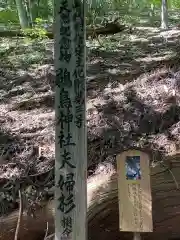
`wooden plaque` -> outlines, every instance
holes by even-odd
[[[122,153],[117,156],[117,162],[118,184],[119,211],[120,225],[120,231],[143,232],[153,232],[152,213],[152,202],[151,191],[150,176],[149,157],[146,153],[136,150],[129,150]]]

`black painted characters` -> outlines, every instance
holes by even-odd
[[[84,20],[83,5],[75,4],[73,10],[68,9],[68,1],[61,1],[61,5],[59,9],[60,19],[59,54],[59,67],[56,71],[56,85],[59,95],[59,104],[56,119],[56,124],[58,128],[57,141],[60,154],[59,180],[57,182],[57,186],[60,190],[60,194],[58,197],[58,209],[61,213],[61,226],[63,230],[61,233],[61,239],[67,239],[72,232],[73,220],[73,211],[76,207],[75,200],[75,187],[76,183],[75,180],[76,160],[72,150],[77,147],[75,141],[73,134],[75,130],[77,133],[82,129],[85,116],[85,85],[84,54]],[[73,25],[69,23],[73,21]],[[72,32],[72,26],[74,29]]]

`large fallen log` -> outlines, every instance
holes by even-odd
[[[100,168],[102,169],[95,175],[88,179],[87,187],[88,191],[88,240],[101,239],[106,240],[113,239],[111,240],[120,239],[132,239],[132,234],[119,232],[118,200],[117,193],[117,174],[111,165]],[[180,237],[180,231],[179,227],[180,217],[180,192],[177,185],[180,183],[180,176],[179,174],[180,160],[173,162],[173,168],[170,170],[161,166],[158,166],[152,169],[152,185],[153,207],[154,233],[142,234],[144,239],[153,239],[166,240],[172,238],[173,236]],[[41,208],[36,210],[36,217],[34,218],[30,216],[23,215],[20,231],[20,240],[36,240],[43,239],[46,229],[48,223],[49,234],[54,232],[54,212],[53,201],[50,201]],[[0,218],[0,240],[12,240],[14,236],[18,215],[18,210],[7,216]]]
[[[126,29],[125,25],[122,25],[117,22],[111,22],[102,27],[92,28],[87,27],[86,32],[87,39],[89,37],[93,37],[103,34],[101,35],[114,34],[122,31]],[[31,38],[35,38],[36,33],[34,32],[33,36],[31,32],[28,32],[24,33],[23,31],[17,30],[2,30],[4,31],[0,31],[0,37],[23,37],[27,36]],[[52,39],[54,37],[52,32],[51,31],[47,31],[45,35],[49,38]]]
[[[105,27],[93,28],[87,28],[86,31],[87,37],[91,36],[92,37],[98,36],[99,35],[103,35],[114,34],[122,31],[126,29],[126,26],[124,25],[119,24],[119,23],[114,21],[114,22],[107,23]]]

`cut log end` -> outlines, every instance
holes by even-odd
[[[101,165],[94,175],[89,178],[87,183],[88,199],[88,239],[91,240],[97,239],[110,240],[108,239],[117,240],[115,239],[128,240],[133,239],[133,233],[123,232],[119,232],[119,214],[118,205],[117,182],[117,175],[115,170],[112,165]],[[167,185],[164,179],[170,178],[170,174],[168,177],[164,171],[160,174],[156,174],[152,179],[152,183],[154,203],[154,233],[146,233],[142,234],[142,239],[148,239],[146,240],[155,239],[164,240],[171,239],[173,236],[172,232],[175,233],[179,232],[180,213],[180,207],[172,208],[173,195],[177,202],[180,197],[179,191],[174,191],[173,194],[171,189],[175,186],[173,180],[171,186]],[[36,211],[36,217],[34,218],[24,215],[22,219],[22,223],[20,229],[20,239],[33,240],[38,240],[43,239],[46,231],[47,221],[49,226],[49,234],[54,233],[54,211],[53,202],[51,201],[43,208]],[[15,230],[18,216],[18,210],[6,217],[0,217],[0,240],[13,240]],[[174,236],[179,237],[180,234],[175,234]],[[166,191],[162,193],[164,186]],[[167,202],[169,196],[169,202]]]

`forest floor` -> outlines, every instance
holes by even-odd
[[[127,148],[134,147],[150,152],[155,160],[162,160],[169,156],[174,156],[180,153],[180,48],[180,30],[174,29],[162,32],[157,28],[139,28],[134,29],[132,33],[123,32],[110,36],[100,36],[101,47],[97,40],[87,41],[88,56],[87,67],[87,116],[88,138],[88,175],[92,174],[99,163],[110,162],[114,164],[116,154]],[[16,179],[27,179],[27,184],[37,183],[38,187],[44,186],[48,188],[52,186],[53,173],[48,173],[53,170],[55,158],[54,145],[55,141],[54,86],[53,42],[49,40],[44,40],[39,43],[21,39],[10,39],[0,38],[0,54],[1,58],[0,67],[0,182],[5,191],[8,184]],[[41,178],[44,174],[47,175],[47,186]],[[0,198],[5,200],[5,192]]]

